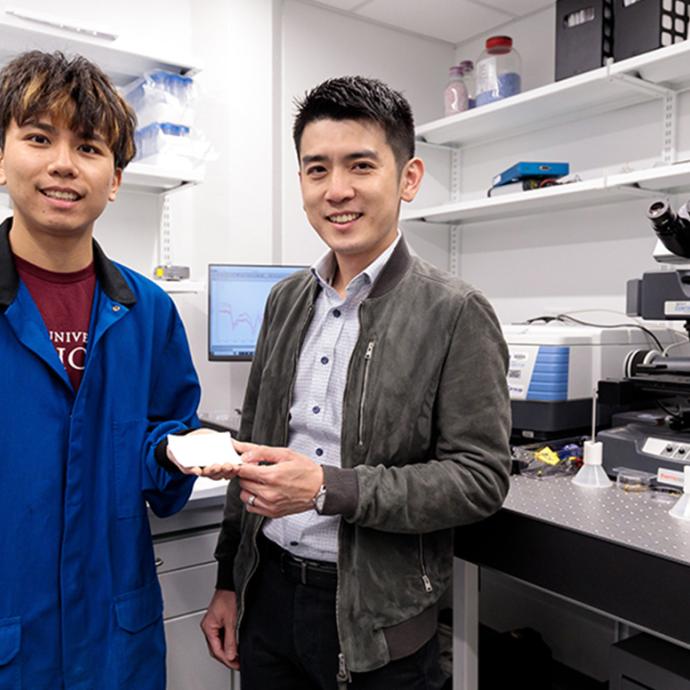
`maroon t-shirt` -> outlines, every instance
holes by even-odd
[[[15,255],[14,260],[20,278],[25,283],[41,314],[51,340],[76,392],[80,384],[85,364],[86,352],[90,315],[96,280],[95,271],[93,263],[86,268],[77,272],[63,273],[48,271],[23,260]]]

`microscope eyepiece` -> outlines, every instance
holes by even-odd
[[[690,259],[690,216],[688,212],[688,203],[681,207],[678,213],[674,212],[667,200],[655,200],[648,208],[647,215],[657,236],[669,251],[681,257]]]
[[[650,205],[647,214],[649,219],[653,222],[666,217],[669,214],[673,214],[669,204],[663,200],[657,200]]]

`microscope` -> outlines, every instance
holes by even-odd
[[[617,381],[600,381],[597,388],[599,403],[622,411],[612,417],[613,427],[599,432],[596,439],[603,442],[603,465],[608,474],[615,477],[621,469],[631,469],[655,475],[658,481],[682,485],[683,468],[690,463],[690,345],[690,217],[689,201],[675,213],[666,200],[656,200],[649,207],[647,215],[658,238],[653,257],[661,263],[686,266],[675,270],[644,273],[642,278],[628,281],[626,298],[628,315],[652,321],[681,321],[688,338],[678,329],[678,342],[670,346],[628,352],[624,366],[624,379]]]

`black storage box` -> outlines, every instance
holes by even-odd
[[[618,61],[685,40],[688,35],[688,11],[690,4],[689,0],[615,0],[614,11],[615,22],[614,33],[614,59]]]
[[[613,25],[614,21],[613,8],[613,0],[557,0],[556,9],[556,54],[555,79],[559,80],[603,66],[608,58],[613,57]]]
[[[611,646],[609,690],[687,690],[690,686],[690,650],[683,648],[647,634],[638,634]]]

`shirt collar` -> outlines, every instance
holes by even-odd
[[[401,233],[398,228],[394,242],[366,267],[349,282],[348,286],[353,284],[357,281],[361,280],[360,276],[364,276],[365,280],[369,285],[373,285],[390,258],[401,239]],[[327,250],[310,268],[312,273],[322,286],[331,285],[335,269],[335,256],[332,250]]]
[[[105,293],[113,300],[127,306],[132,306],[137,300],[122,274],[114,263],[108,258],[95,240],[93,240],[93,256],[96,275]],[[0,310],[7,307],[15,298],[18,289],[19,279],[9,241],[9,234],[12,224],[12,216],[0,224]]]

